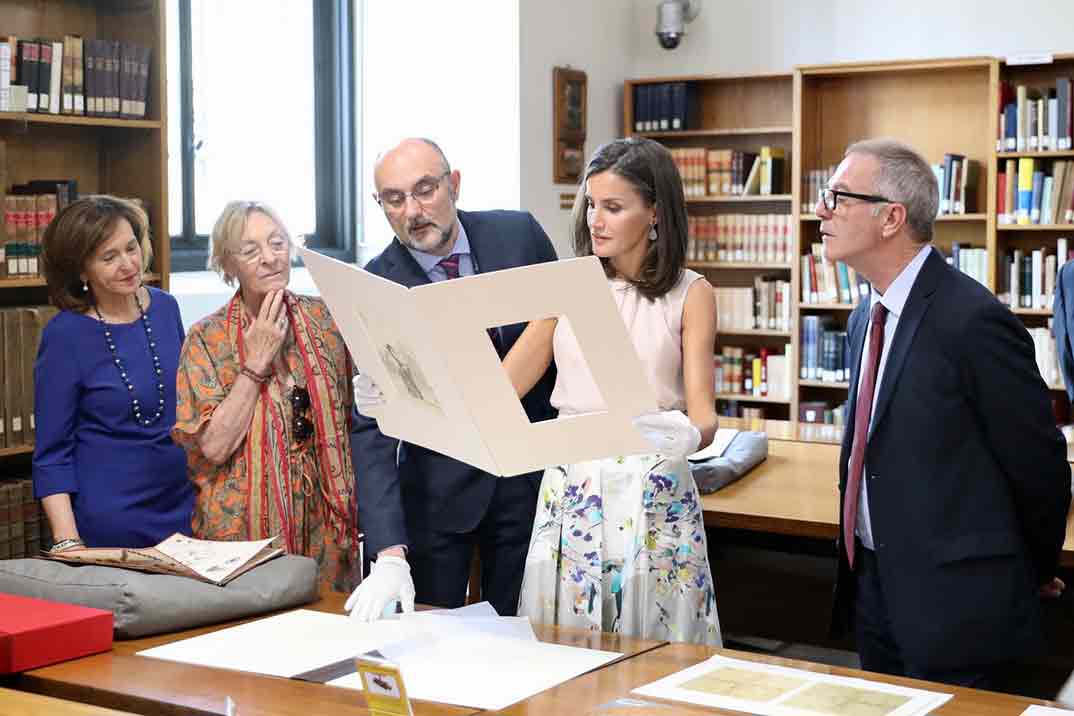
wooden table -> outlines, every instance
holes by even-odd
[[[751,421],[721,418],[721,427],[769,430],[769,457],[740,480],[700,499],[706,526],[742,529],[762,532],[829,539],[836,539],[839,524],[838,463],[840,448],[830,434],[812,433],[801,424],[784,421]],[[1060,562],[1063,567],[1074,567],[1074,509],[1068,516],[1065,540]],[[803,440],[789,436],[810,436]]]
[[[50,716],[133,716],[128,712],[123,712],[54,698],[0,687],[0,714],[7,716],[41,716],[46,714]]]
[[[954,694],[954,698],[933,712],[939,716],[1018,716],[1031,704],[1047,704],[1047,702],[998,693],[953,687],[914,680],[866,673],[858,670],[828,666],[794,660],[684,644],[670,644],[585,675],[540,694],[500,712],[506,716],[545,716],[551,714],[572,714],[580,716],[597,713],[632,714],[664,713],[658,709],[629,708],[618,711],[597,708],[621,697],[639,699],[643,697],[629,695],[631,690],[701,662],[717,653],[730,657],[797,668],[820,673],[867,678],[876,681]],[[741,716],[741,712],[726,711],[666,701],[675,704],[674,715],[729,714]],[[646,696],[645,701],[654,701]]]
[[[341,714],[368,714],[362,692],[290,679],[172,662],[135,655],[139,651],[235,625],[240,621],[177,633],[116,643],[112,652],[83,658],[30,671],[15,678],[12,684],[17,689],[105,707],[144,713],[201,716],[224,713],[225,698],[230,696],[239,707],[241,716],[276,714],[283,716],[303,716]],[[665,644],[661,642],[553,627],[537,627],[534,631],[542,641],[620,652],[629,658]],[[475,713],[475,709],[424,702],[414,702],[416,716],[458,716]],[[306,608],[341,613],[345,595],[332,593]]]

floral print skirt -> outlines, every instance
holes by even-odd
[[[652,455],[605,459],[547,469],[543,476],[520,596],[519,614],[530,617],[533,622],[619,633],[633,637],[720,646],[722,642],[699,495],[685,460]]]

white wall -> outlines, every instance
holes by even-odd
[[[631,6],[621,0],[520,0],[519,15],[521,31],[519,56],[520,120],[518,129],[521,154],[521,207],[532,212],[551,238],[561,256],[573,255],[569,247],[569,210],[559,209],[559,193],[574,193],[576,185],[553,184],[553,67],[567,65],[586,72],[588,85],[586,159],[600,144],[622,135],[622,84],[629,74],[632,55],[629,41],[634,22]]]
[[[426,136],[436,141],[462,176],[459,207],[466,210],[520,208],[519,111],[519,0],[365,0],[362,28],[362,101],[361,182],[364,216],[362,262],[374,257],[394,236],[379,206],[372,199],[374,161],[378,153],[406,136]]]
[[[984,55],[1002,56],[1029,51],[1074,52],[1074,3],[1070,0],[1025,0],[1015,3],[1005,0],[904,0],[900,2],[856,0],[702,0],[702,12],[687,28],[687,35],[678,49],[669,52],[659,47],[654,36],[657,0],[634,0],[634,28],[627,42],[632,47],[630,77],[685,74],[729,74],[791,70],[795,64],[817,64],[837,62]]]

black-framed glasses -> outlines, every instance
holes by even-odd
[[[819,195],[820,204],[825,207],[828,211],[835,211],[838,204],[838,197],[847,197],[856,199],[870,203],[896,203],[891,200],[881,196],[855,193],[827,188],[820,188]]]
[[[380,206],[387,211],[396,212],[400,211],[404,208],[407,198],[411,197],[422,205],[432,200],[444,179],[449,175],[451,171],[446,171],[436,177],[424,177],[415,184],[410,192],[406,192],[395,190],[387,190],[374,195],[374,197]]]
[[[294,385],[289,397],[291,404],[293,417],[292,424],[292,434],[295,442],[303,442],[309,439],[314,434],[314,427],[309,417],[309,411],[311,403],[308,391],[305,387]]]

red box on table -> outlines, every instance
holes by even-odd
[[[110,650],[113,642],[113,614],[109,611],[21,596],[0,593],[0,674],[21,672],[54,663]]]

